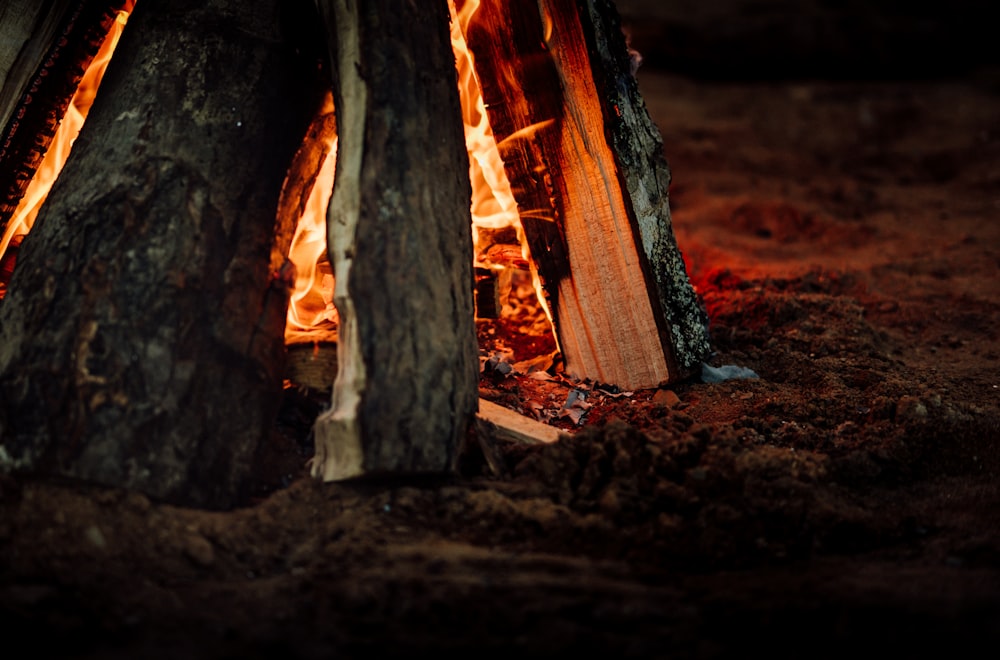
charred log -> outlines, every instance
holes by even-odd
[[[287,3],[270,0],[237,3],[209,0],[202,3],[138,3],[87,122],[31,233],[23,242],[8,294],[0,306],[0,467],[62,475],[139,490],[174,503],[218,507],[232,506],[244,491],[254,453],[270,427],[281,382],[286,294],[281,280],[272,280],[269,266],[277,260],[274,236],[292,232],[274,228],[279,194],[286,170],[320,99],[316,59],[293,46],[303,35],[283,33],[273,21]]]
[[[317,419],[314,474],[329,480],[369,474],[451,471],[458,449],[476,409],[478,386],[477,344],[473,317],[470,187],[446,1],[420,2],[325,0],[319,3],[328,31],[339,139],[336,178],[328,216],[328,245],[335,272],[335,303],[339,312],[338,369],[331,410]]]
[[[131,8],[134,0],[57,0],[51,3],[40,3],[33,0],[13,0],[0,9],[0,235],[5,228],[48,148],[50,142],[88,66],[101,46],[118,11]]]

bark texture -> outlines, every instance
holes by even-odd
[[[316,54],[294,44],[304,38],[285,19],[292,4],[278,0],[182,2],[145,1],[133,13],[83,131],[32,232],[25,239],[7,297],[0,304],[0,464],[4,468],[63,475],[143,491],[156,498],[187,505],[227,507],[240,498],[255,450],[268,432],[281,385],[285,292],[282,282],[271,279],[279,193],[290,159],[301,141],[318,100]]]
[[[478,390],[478,360],[474,322],[469,168],[461,120],[455,64],[449,37],[449,10],[445,0],[426,2],[326,0],[318,2],[328,30],[339,138],[336,178],[328,216],[328,242],[336,280],[335,303],[340,314],[338,369],[331,410],[317,420],[314,474],[330,480],[369,474],[439,472],[452,470],[458,447],[476,411]]]

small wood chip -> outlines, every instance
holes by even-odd
[[[479,403],[479,411],[476,418],[477,433],[499,440],[524,444],[552,443],[558,440],[565,431],[548,425],[517,413],[502,406],[480,398]]]

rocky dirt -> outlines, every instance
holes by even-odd
[[[541,381],[523,375],[484,373],[482,395],[529,414],[547,415],[570,434],[553,446],[500,446],[504,465],[495,473],[471,448],[459,474],[432,480],[321,484],[304,477],[308,438],[275,432],[283,472],[262,466],[260,494],[237,511],[209,512],[162,505],[136,493],[12,476],[0,478],[0,630],[9,651],[19,642],[35,656],[91,658],[362,657],[407,655],[546,656],[588,652],[625,657],[966,657],[1000,642],[1000,74],[987,68],[932,79],[833,80],[803,77],[763,82],[686,77],[646,64],[638,75],[650,112],[661,128],[674,178],[671,194],[676,236],[711,320],[712,366],[734,365],[754,371],[756,378],[682,382],[660,390],[614,393],[567,380]],[[572,389],[584,390],[587,407],[559,416]],[[499,330],[481,326],[493,353]]]

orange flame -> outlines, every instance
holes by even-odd
[[[68,157],[73,144],[80,131],[96,95],[105,71],[125,26],[134,3],[128,3],[125,9],[119,11],[108,35],[86,71],[77,90],[71,100],[66,112],[53,137],[47,152],[18,205],[0,241],[0,255],[4,254],[14,237],[24,235],[29,232],[46,197]]]
[[[552,120],[543,121],[520,129],[498,144],[489,123],[484,101],[474,70],[474,59],[464,36],[480,4],[480,0],[470,0],[464,4],[461,12],[456,12],[454,1],[448,2],[452,13],[451,40],[456,59],[459,81],[459,88],[466,142],[470,161],[470,177],[472,184],[472,217],[474,242],[477,248],[477,262],[481,257],[478,251],[480,245],[478,228],[499,229],[509,227],[514,228],[525,260],[531,264],[529,249],[520,218],[519,210],[505,172],[499,149],[506,143],[529,137],[538,130],[551,124]]]
[[[529,257],[517,208],[487,116],[485,106],[475,74],[473,56],[469,50],[464,36],[472,17],[479,6],[479,0],[471,0],[463,6],[462,12],[457,13],[453,2],[449,2],[451,13],[451,40],[456,59],[463,121],[467,147],[470,160],[470,177],[472,184],[472,227],[474,244],[479,245],[479,229],[515,227],[518,238],[524,248],[524,258]]]
[[[519,210],[508,179],[500,153],[501,144],[497,143],[489,123],[484,100],[475,74],[473,53],[469,50],[465,37],[471,22],[480,5],[480,0],[467,0],[459,13],[453,0],[449,0],[451,16],[451,40],[458,72],[460,98],[467,149],[469,154],[472,189],[472,226],[476,266],[503,268],[502,264],[490,264],[483,253],[491,246],[482,244],[479,230],[483,228],[500,229],[510,227],[515,230],[524,262],[528,265],[538,302],[551,322],[552,316],[542,291],[541,280],[531,256],[529,247],[520,218],[521,212],[532,214],[532,210]],[[551,124],[551,119],[521,129],[506,138],[504,142],[530,137],[536,131]]]
[[[288,259],[295,265],[295,283],[289,301],[285,333],[285,343],[311,340],[337,328],[339,317],[333,303],[334,281],[331,267],[327,255],[326,217],[330,194],[334,184],[337,146],[337,135],[325,136],[328,141],[328,152],[311,190],[302,215],[298,222],[290,247]],[[328,95],[322,113],[333,112],[332,95]]]

